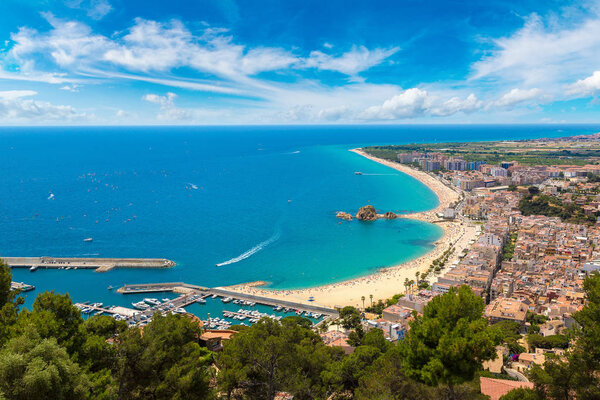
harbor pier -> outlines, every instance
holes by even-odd
[[[3,257],[3,259],[11,268],[28,268],[33,271],[41,268],[50,269],[93,269],[97,272],[104,272],[109,271],[115,268],[147,268],[151,269],[158,268],[170,268],[177,264],[169,259],[142,258],[91,258],[69,257],[53,257],[43,256],[41,257]]]

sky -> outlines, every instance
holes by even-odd
[[[0,125],[161,125],[286,124],[543,123],[594,123],[600,121],[600,1],[519,0],[397,0],[393,1],[303,0],[2,0],[0,19]]]

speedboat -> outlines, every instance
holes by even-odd
[[[196,303],[202,304],[206,304],[206,300],[205,300],[202,298],[198,298],[197,300],[196,298]]]
[[[135,309],[142,310],[146,310],[150,308],[149,305],[142,301],[136,303],[132,303],[132,305]]]
[[[93,240],[93,238],[89,237],[90,238],[86,238],[82,241],[87,242],[92,242]]]
[[[232,301],[233,299],[230,297],[225,297],[227,298],[223,298],[222,301],[224,303],[228,303]]]
[[[154,298],[144,298],[144,302],[149,304],[153,306],[157,306],[161,304],[161,303],[158,299]]]

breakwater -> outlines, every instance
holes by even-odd
[[[97,272],[105,272],[117,268],[169,268],[176,265],[176,263],[167,259],[141,258],[86,258],[64,257],[52,257],[44,256],[42,257],[3,257],[3,259],[11,268],[29,268],[33,271],[40,268],[51,269],[93,269]]]

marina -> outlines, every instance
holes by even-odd
[[[166,259],[142,258],[100,258],[66,257],[53,257],[44,256],[40,257],[3,257],[4,261],[12,268],[28,268],[33,272],[40,268],[51,269],[93,269],[97,272],[106,272],[116,268],[170,268],[177,264],[173,261]]]
[[[191,314],[196,315],[209,329],[227,329],[233,325],[245,325],[252,324],[265,317],[280,320],[287,316],[299,316],[309,319],[314,324],[319,324],[324,320],[334,318],[338,316],[337,310],[312,304],[306,304],[283,301],[277,301],[264,297],[246,295],[220,288],[209,288],[177,282],[170,283],[146,284],[127,285],[118,289],[118,293],[125,294],[136,298],[129,307],[105,306],[101,303],[84,302],[75,304],[85,315],[98,315],[103,314],[112,316],[117,319],[126,321],[129,325],[145,325],[157,312],[164,315],[168,313]],[[161,296],[161,299],[150,297],[137,297],[157,292],[174,293],[180,294],[175,298]]]

